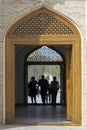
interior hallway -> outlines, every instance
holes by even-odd
[[[57,105],[56,108],[53,107],[49,105],[43,105],[45,106],[41,105],[30,105],[26,106],[16,106],[15,122],[25,123],[32,124],[55,124],[66,123],[70,123],[70,121],[67,121],[66,116],[66,107],[61,105]]]

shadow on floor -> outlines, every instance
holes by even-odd
[[[16,106],[15,121],[16,122],[24,123],[37,124],[41,124],[39,123],[46,124],[51,124],[66,123],[70,121],[67,121],[66,116],[66,107],[61,105],[57,105],[55,109],[53,106],[47,105],[42,106],[44,105],[29,105],[27,106]]]

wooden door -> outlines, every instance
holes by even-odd
[[[73,93],[72,88],[73,90],[72,83],[72,49],[71,48],[67,48],[66,51],[66,101],[67,109],[66,107],[67,116],[67,120],[72,120],[72,96],[73,98],[72,94],[73,95],[72,91]]]

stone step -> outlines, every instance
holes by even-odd
[[[9,125],[11,126],[7,125],[0,125],[0,130],[87,130],[87,126],[19,126]]]

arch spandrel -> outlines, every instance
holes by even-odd
[[[25,15],[14,23],[10,28],[7,33],[8,36],[20,36],[37,35],[78,35],[79,33],[78,29],[76,27],[70,20],[71,19],[66,18],[65,16],[46,7],[41,7],[31,12],[26,15]]]

